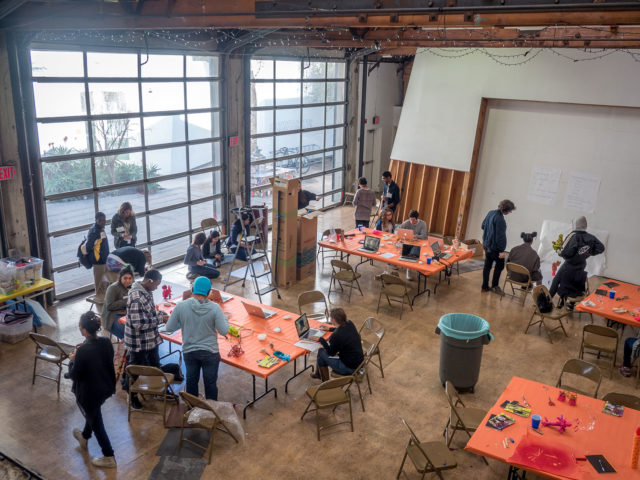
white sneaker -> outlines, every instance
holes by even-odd
[[[116,463],[114,455],[109,457],[96,457],[92,458],[91,463],[95,466],[101,468],[116,468]]]
[[[72,433],[74,437],[77,441],[81,449],[86,450],[88,449],[88,440],[86,439],[82,436],[82,432],[78,429],[73,429]]]

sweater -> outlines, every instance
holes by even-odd
[[[586,265],[586,261],[589,257],[603,253],[605,249],[604,245],[594,236],[585,231],[573,230],[567,237],[563,243],[563,246],[559,254],[568,263],[577,267],[584,268]]]
[[[105,331],[110,331],[114,323],[122,316],[126,314],[126,309],[129,289],[124,287],[119,280],[111,284],[110,284],[106,291],[101,317],[103,322],[103,327]]]
[[[531,281],[538,282],[542,281],[542,275],[540,271],[540,259],[536,251],[532,248],[530,244],[524,243],[515,247],[509,252],[508,261],[522,266],[529,270],[531,277]],[[527,279],[523,275],[516,273],[510,273],[510,278],[518,282],[525,282]]]
[[[187,353],[201,350],[215,353],[219,352],[217,334],[226,335],[229,329],[227,319],[219,305],[209,300],[201,302],[192,297],[184,301],[179,302],[173,311],[166,325],[166,330],[172,332],[181,328],[183,342],[182,349],[183,353]]]
[[[419,218],[414,226],[409,219],[400,224],[399,228],[404,229],[413,230],[415,238],[420,239],[427,239],[428,235],[427,226],[425,222]]]
[[[298,192],[298,209],[307,208],[310,202],[311,201],[315,200],[317,195],[309,191],[303,190],[302,190]]]
[[[355,207],[354,216],[356,220],[365,220],[368,222],[371,214],[371,210],[376,204],[376,193],[369,189],[359,188],[355,194],[352,203]]]
[[[199,261],[205,261],[201,250],[199,246],[191,245],[188,247],[186,254],[184,258],[184,264],[189,266],[189,271],[191,271],[193,266],[197,266]]]
[[[111,396],[115,393],[116,378],[113,363],[114,351],[110,340],[105,337],[87,338],[84,343],[78,348],[74,359],[69,365],[69,375],[73,382],[72,391],[75,395],[78,403],[84,411],[91,412],[97,409]]]
[[[393,222],[389,222],[387,229],[384,228],[382,223],[382,219],[378,219],[377,223],[376,221],[375,229],[386,233],[393,233],[394,231],[394,226]]]
[[[491,210],[482,222],[483,238],[483,245],[484,249],[490,252],[501,252],[505,251],[507,242],[506,235],[506,223],[504,219],[504,216],[500,210]]]
[[[346,323],[337,327],[330,337],[328,343],[322,336],[319,340],[329,355],[330,356],[338,356],[342,363],[349,368],[355,369],[361,364],[364,359],[361,340],[360,336],[355,326],[351,321],[347,321]]]
[[[118,212],[112,217],[111,224],[111,232],[114,238],[114,245],[116,249],[125,246],[135,246],[137,238],[137,225],[134,215],[130,216],[127,223],[123,221]],[[125,240],[122,236],[124,234],[128,234],[132,237],[130,241]]]

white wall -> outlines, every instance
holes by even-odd
[[[615,106],[640,106],[640,64],[627,53],[617,52],[596,60],[574,62],[546,50],[534,50],[525,57],[517,57],[503,61],[521,61],[527,58],[533,59],[520,66],[502,66],[480,51],[455,58],[442,58],[426,51],[419,52],[416,56],[391,158],[416,163],[421,163],[468,171],[471,159],[479,108],[482,97],[503,99],[532,100]],[[576,58],[596,56],[574,49],[558,49],[558,53]],[[492,55],[513,55],[527,51],[516,49],[486,49]],[[440,55],[455,55],[455,50],[433,50]]]

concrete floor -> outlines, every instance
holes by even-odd
[[[366,413],[355,400],[353,406],[355,433],[344,426],[326,432],[319,443],[316,439],[313,414],[300,421],[300,416],[306,405],[305,389],[314,382],[305,374],[291,382],[288,395],[284,391],[284,383],[292,368],[288,366],[275,374],[269,384],[278,388],[278,399],[270,395],[249,410],[244,426],[246,433],[245,446],[237,446],[224,434],[216,437],[212,462],[201,478],[234,478],[285,479],[329,477],[338,479],[395,478],[408,437],[399,419],[406,418],[422,440],[440,440],[449,410],[438,375],[440,338],[434,331],[441,315],[451,312],[470,312],[488,320],[495,338],[484,350],[480,379],[473,394],[462,395],[469,405],[489,409],[513,375],[554,385],[564,361],[578,355],[582,327],[591,321],[587,315],[568,317],[568,339],[556,331],[553,344],[535,327],[526,336],[523,332],[532,311],[531,297],[522,308],[516,300],[480,292],[481,272],[477,271],[453,277],[450,285],[441,285],[436,295],[419,297],[413,311],[406,309],[400,321],[398,312],[385,306],[376,314],[379,285],[373,277],[384,269],[382,264],[360,266],[363,297],[356,290],[349,304],[345,295],[331,293],[331,305],[343,307],[357,325],[373,314],[386,326],[386,335],[381,345],[385,378],[374,368],[370,372],[373,394],[365,396]],[[121,390],[103,406],[106,427],[116,452],[118,470],[102,471],[91,467],[88,455],[79,450],[70,430],[84,424],[66,380],[58,397],[53,383],[39,378],[32,387],[33,344],[27,340],[14,345],[0,344],[0,379],[4,388],[0,400],[0,450],[51,479],[147,478],[159,459],[155,453],[166,433],[159,416],[135,414],[128,424],[126,397]],[[452,444],[459,468],[445,473],[445,478],[506,479],[507,466],[491,459],[486,467],[481,458],[462,450],[465,438],[458,433]],[[79,316],[89,305],[79,298],[50,308],[59,325],[58,329],[44,328],[44,332],[70,344],[82,340],[76,326]],[[238,403],[238,412],[251,396],[251,376],[221,363],[219,382],[220,400]],[[282,301],[273,296],[270,303],[288,311],[297,312],[297,294],[308,289],[328,290],[330,268],[328,264],[289,290],[282,290]],[[605,372],[600,395],[612,391],[637,394],[633,378],[622,378],[615,369],[610,380],[606,360],[595,360]],[[338,208],[320,216],[318,229],[352,226],[352,208]],[[186,285],[183,265],[163,270],[167,282]],[[231,287],[229,292],[255,299],[251,288]],[[88,444],[91,455],[100,455],[98,444],[92,439]],[[336,411],[336,418],[349,415],[344,406]],[[418,478],[412,466],[408,466],[409,478]],[[637,334],[627,327],[623,337]],[[599,284],[597,279],[591,279],[592,288]],[[331,420],[331,413],[321,418]]]

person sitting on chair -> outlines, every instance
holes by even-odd
[[[409,219],[403,222],[398,228],[412,230],[416,239],[427,239],[428,235],[427,226],[425,221],[419,219],[419,212],[414,209],[409,212]]]
[[[531,282],[542,282],[542,275],[540,271],[540,259],[537,253],[532,247],[533,239],[537,236],[537,232],[528,233],[522,232],[521,237],[523,241],[521,245],[514,247],[509,253],[508,258],[508,262],[514,263],[524,267],[530,272]],[[517,282],[526,282],[527,278],[522,274],[515,272],[510,272],[508,277]]]
[[[207,263],[203,256],[201,246],[206,242],[206,236],[202,231],[195,236],[192,244],[188,248],[183,263],[189,267],[189,273],[193,275],[204,276],[210,279],[214,279],[219,277],[220,273],[214,266]]]
[[[351,375],[362,362],[364,358],[362,347],[361,339],[357,329],[353,323],[347,319],[346,314],[342,308],[335,308],[330,311],[330,321],[334,328],[330,328],[323,324],[319,328],[323,330],[333,331],[328,342],[323,338],[318,338],[323,348],[318,349],[317,360],[317,366],[316,371],[310,377],[325,381],[329,379],[329,366],[335,372],[340,375]]]
[[[104,329],[120,339],[124,338],[124,324],[119,324],[118,319],[126,314],[126,309],[129,290],[134,280],[133,269],[131,265],[126,265],[119,271],[119,279],[107,288],[102,311],[102,320],[104,323]]]
[[[560,268],[557,272],[553,280],[549,291],[552,298],[557,293],[561,299],[558,307],[562,307],[564,305],[567,298],[574,298],[584,295],[587,278],[587,272],[582,268]],[[572,303],[567,305],[567,309],[572,310],[574,305]]]
[[[626,338],[624,343],[623,360],[623,364],[619,368],[620,374],[626,377],[630,377],[632,375],[631,370],[631,364],[633,360],[637,358],[640,353],[640,333],[637,337],[630,337]]]
[[[227,247],[232,253],[236,254],[236,258],[243,261],[247,261],[247,253],[245,247],[238,247],[239,241],[238,237],[242,235],[246,236],[250,235],[250,228],[249,226],[252,220],[252,216],[246,213],[242,213],[240,218],[236,219],[231,228],[230,234],[227,240]]]
[[[387,233],[394,233],[393,215],[393,211],[390,207],[386,207],[382,210],[380,218],[376,223],[375,229]]]

